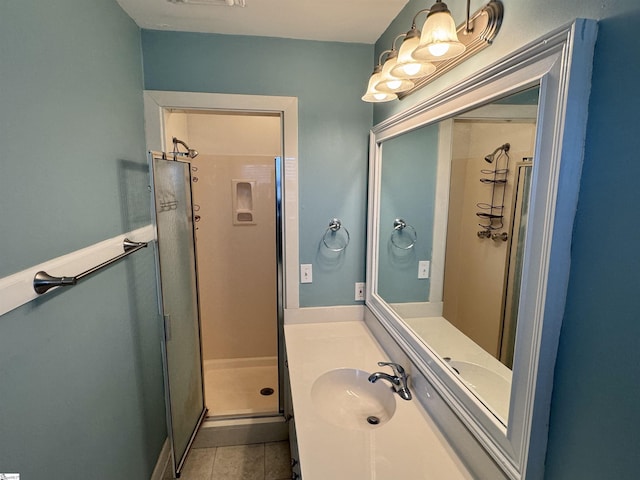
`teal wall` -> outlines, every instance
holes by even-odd
[[[640,105],[638,93],[640,39],[636,33],[640,18],[640,6],[636,0],[580,0],[562,1],[543,0],[536,2],[505,2],[505,15],[501,31],[491,47],[407,99],[375,106],[374,115],[375,123],[417,103],[546,33],[579,17],[599,19],[599,31],[595,53],[583,173],[572,247],[570,283],[555,372],[545,479],[637,479],[640,417],[640,350],[637,345],[640,334],[638,286],[640,282],[640,224],[635,221],[640,198],[637,180],[640,176],[640,139],[636,120]],[[411,1],[375,46],[377,52],[389,47],[393,36],[408,29],[413,12],[430,7],[430,2]],[[462,10],[462,6],[449,3],[450,8]],[[482,2],[473,1],[472,11]]]
[[[143,124],[140,31],[113,0],[58,0],[52,3],[33,0],[6,0],[0,3],[0,205],[0,278],[4,276],[150,223]],[[65,291],[53,292],[0,317],[0,472],[20,472],[25,479],[63,478],[72,479],[149,479],[166,435],[153,253],[150,247]]]
[[[273,38],[170,32],[142,30],[142,43],[146,89],[262,95],[298,96],[299,132],[299,221],[300,262],[313,264],[313,283],[300,285],[300,306],[346,305],[354,304],[354,284],[365,279],[366,192],[368,137],[372,116],[372,107],[360,100],[365,88],[363,81],[371,72],[372,45],[307,41]],[[333,217],[339,218],[350,233],[351,241],[346,250],[338,254],[321,247],[321,238]]]
[[[431,261],[433,244],[433,231],[436,181],[438,157],[438,141],[439,125],[431,125],[410,132],[384,142],[382,149],[382,160],[380,192],[380,218],[381,226],[379,234],[378,293],[389,303],[422,302],[428,301],[430,288],[430,279],[418,279],[418,262],[422,260]],[[392,231],[396,243],[401,246],[406,246],[411,243],[414,234],[409,227],[402,231],[394,232],[393,228],[395,218],[403,218],[407,224],[414,228],[417,239],[411,249],[403,249],[393,245],[391,241]]]
[[[375,57],[373,46],[246,37],[140,31],[112,0],[60,0],[53,2],[7,0],[0,3],[0,199],[3,206],[0,215],[0,277],[149,223],[143,122],[140,36],[144,53],[145,87],[151,89],[299,96],[300,142],[300,262],[314,264],[314,284],[301,285],[301,305],[353,304],[353,282],[364,280],[367,136],[373,108],[360,100]],[[640,174],[640,141],[634,117],[640,108],[637,94],[640,9],[635,0],[542,0],[538,2],[506,2],[503,28],[493,46],[407,99],[375,107],[374,123],[413,105],[577,16],[600,19],[579,206],[574,229],[571,279],[554,380],[546,477],[550,479],[635,478],[639,449],[640,350],[636,344],[640,334],[638,285],[640,230],[635,209],[640,202],[636,181]],[[25,478],[111,479],[148,479],[165,435],[152,250],[145,250],[69,290],[53,293],[0,317],[0,471],[21,472]],[[318,248],[329,218],[340,217],[353,236],[347,251],[334,259]],[[413,12],[431,3],[412,0],[374,49],[388,48],[392,37],[408,28]]]

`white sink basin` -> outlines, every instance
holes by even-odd
[[[361,429],[366,430],[379,427],[391,419],[395,411],[396,406],[394,394],[389,385],[382,381],[371,384],[368,380],[370,373],[358,369],[342,368],[326,372],[316,379],[311,388],[311,396],[315,410],[323,419],[335,425],[350,429]]]
[[[499,374],[489,369],[474,363],[462,361],[450,360],[449,365],[456,370],[464,384],[469,388],[504,422],[507,420],[511,386],[510,381]]]

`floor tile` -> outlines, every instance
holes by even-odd
[[[216,455],[213,467],[213,474],[210,480],[264,480],[265,470],[265,448],[264,444],[249,445],[222,447],[217,447]]]
[[[276,480],[291,479],[292,474],[291,465],[290,448],[288,440],[280,442],[266,443],[265,446],[265,480]]]
[[[217,448],[195,448],[190,451],[181,473],[180,480],[210,480],[212,475],[213,466]]]

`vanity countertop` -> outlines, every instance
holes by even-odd
[[[363,322],[355,321],[285,325],[285,336],[302,479],[307,480],[370,480],[425,479],[440,480],[472,479],[471,475],[416,399],[406,401],[397,396],[395,414],[386,424],[356,430],[330,424],[315,411],[311,394],[313,382],[325,372],[338,368],[354,368],[370,372],[391,370],[387,367],[378,367],[376,362],[389,360]]]

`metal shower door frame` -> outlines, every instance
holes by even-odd
[[[197,281],[197,265],[195,259],[195,238],[192,202],[191,179],[191,164],[187,162],[166,160],[162,154],[149,152],[150,182],[152,190],[152,213],[157,235],[156,252],[157,284],[159,311],[163,319],[163,329],[162,350],[167,429],[171,450],[172,466],[174,478],[178,478],[192,444],[199,428],[205,417],[207,412],[204,400],[204,388],[202,364],[202,353],[200,315]],[[167,165],[171,164],[182,170],[181,174],[185,185],[185,196],[182,200],[186,209],[186,221],[190,226],[188,233],[190,240],[186,250],[190,251],[189,279],[185,280],[193,283],[195,291],[190,300],[192,310],[191,327],[195,327],[197,333],[192,351],[194,363],[198,365],[195,377],[199,377],[199,385],[195,385],[195,393],[199,395],[196,406],[191,413],[191,424],[187,426],[189,435],[185,445],[176,445],[176,414],[174,410],[172,390],[170,343],[176,326],[172,326],[170,307],[165,300],[165,291],[163,287],[161,250],[160,239],[161,235],[158,223],[158,210],[159,200],[157,196],[156,162],[166,162]],[[171,204],[166,208],[174,208]]]

